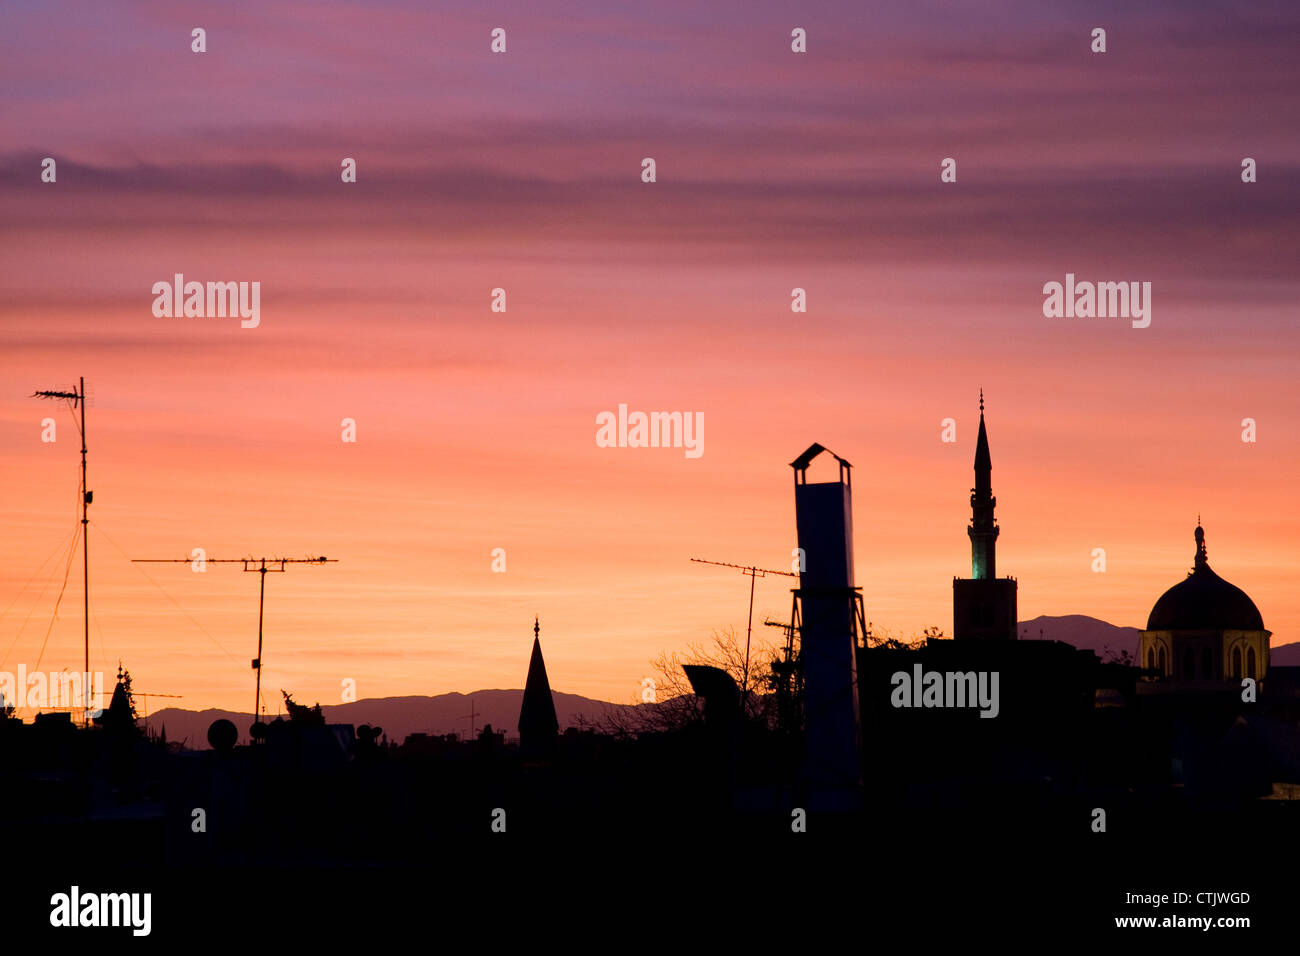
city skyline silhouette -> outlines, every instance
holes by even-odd
[[[746,4],[403,0],[113,5],[17,0],[0,11],[0,208],[0,829],[12,873],[0,912],[8,939],[48,934],[57,949],[149,935],[162,945],[337,946],[350,929],[374,940],[541,946],[546,926],[583,942],[816,949],[899,937],[940,953],[944,934],[1040,947],[1100,934],[1151,944],[1150,925],[1256,945],[1290,931],[1300,774],[1300,509],[1296,509],[1300,155],[1294,133],[1300,6],[991,0],[974,5]],[[92,700],[59,696],[84,673]]]

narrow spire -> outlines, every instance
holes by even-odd
[[[980,419],[975,460],[975,467],[977,474],[977,486],[979,483],[980,472],[986,472],[991,471],[991,458],[984,418],[984,402],[981,388],[980,397]]]
[[[1195,558],[1195,564],[1197,568],[1208,566],[1207,555],[1204,538],[1205,538],[1204,532],[1200,522],[1200,517],[1198,514],[1198,523],[1194,535],[1197,545],[1197,550]]]
[[[991,491],[991,457],[985,422],[983,393],[980,389],[980,419],[974,464],[975,484],[971,495],[972,519],[968,531],[972,544],[972,578],[990,580],[996,577],[995,542],[999,532],[994,515],[996,500]]]
[[[535,616],[535,637],[522,701],[518,726],[521,748],[531,753],[547,746],[558,735],[558,721],[540,645],[540,629],[539,618]]]

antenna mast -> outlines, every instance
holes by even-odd
[[[94,496],[86,487],[87,457],[85,415],[85,390],[84,376],[79,378],[79,387],[72,392],[57,390],[37,390],[32,397],[47,399],[60,399],[70,401],[74,410],[80,410],[80,416],[77,420],[81,442],[81,538],[83,554],[83,635],[84,639],[83,674],[83,725],[90,725],[89,619],[88,592],[88,560],[87,509]]]
[[[752,617],[755,581],[757,576],[765,576],[769,574],[796,577],[796,573],[784,571],[760,568],[753,566],[746,566],[730,563],[691,558],[692,562],[740,569],[742,573],[751,577],[751,585],[745,654],[742,678],[741,695],[742,702],[746,700],[752,628]]]
[[[323,556],[296,559],[290,558],[280,558],[204,559],[205,563],[241,563],[244,572],[255,572],[260,574],[258,633],[258,647],[257,656],[252,661],[252,666],[256,673],[254,717],[254,725],[258,720],[258,709],[260,705],[260,683],[262,664],[265,577],[267,573],[284,573],[288,564],[313,564],[338,563],[336,559],[329,559]],[[192,564],[194,559],[184,558],[180,559],[133,559],[133,563],[179,563]]]
[[[470,719],[471,723],[471,732],[469,738],[471,741],[475,739],[475,731],[476,727],[475,722],[475,718],[479,715],[475,711],[473,701],[473,695],[470,695],[470,699],[471,711],[469,715],[465,715],[460,719]]]

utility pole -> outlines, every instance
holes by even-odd
[[[768,619],[764,621],[765,626],[781,628],[785,632],[786,638],[786,646],[785,650],[787,661],[793,659],[793,646],[795,633],[798,627],[793,623],[789,623]]]
[[[769,574],[796,577],[796,573],[777,570],[766,569],[729,563],[692,558],[692,562],[740,569],[742,573],[751,577],[751,586],[745,655],[743,668],[741,692],[742,707],[746,698],[752,628],[752,619],[755,579],[759,576],[765,576]]]
[[[78,425],[81,442],[81,535],[83,555],[83,634],[84,638],[83,677],[83,724],[89,727],[90,721],[89,620],[88,597],[88,562],[87,509],[93,498],[86,485],[87,461],[85,414],[86,407],[84,377],[79,377],[79,388],[71,392],[58,390],[37,390],[32,397],[47,399],[58,399],[70,401],[73,409],[80,411]]]
[[[243,571],[260,573],[258,637],[257,657],[252,660],[252,666],[256,673],[254,717],[254,724],[258,722],[258,708],[260,704],[260,682],[262,665],[265,577],[267,573],[284,573],[288,564],[313,564],[338,563],[336,559],[329,559],[325,557],[313,557],[297,559],[289,558],[263,558],[221,559],[203,558],[204,563],[239,563],[243,565]],[[133,559],[133,563],[180,563],[193,564],[196,559],[184,558],[180,559]]]
[[[475,719],[477,715],[475,712],[473,702],[473,697],[471,694],[470,697],[471,711],[469,715],[465,715],[462,719],[470,718],[471,724],[471,733],[469,739],[472,742],[475,738]]]

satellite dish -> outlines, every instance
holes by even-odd
[[[207,736],[208,741],[213,750],[220,752],[227,752],[234,748],[237,741],[238,733],[236,726],[230,720],[222,718],[212,722],[208,729]]]

